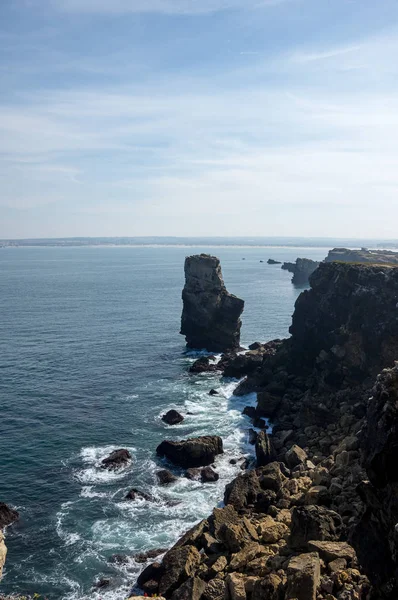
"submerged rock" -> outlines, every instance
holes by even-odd
[[[185,286],[182,293],[183,307],[181,322],[181,334],[186,336],[187,347],[196,348],[205,348],[210,351],[221,352],[239,348],[241,322],[240,317],[244,307],[244,301],[229,293],[226,289],[222,276],[219,258],[204,254],[187,257],[185,261]]]
[[[281,261],[278,261],[270,258],[267,260],[267,264],[272,265],[282,264]]]
[[[223,453],[223,446],[222,439],[218,436],[204,436],[180,441],[171,441],[165,440],[156,449],[158,456],[165,457],[175,464],[185,468],[207,466],[214,462],[216,455]]]
[[[125,499],[130,500],[135,500],[141,498],[147,501],[153,501],[154,499],[152,496],[134,488],[133,488],[126,494]]]
[[[177,411],[173,409],[172,409],[165,413],[162,417],[162,421],[170,425],[175,425],[181,423],[184,419],[184,417]]]
[[[114,451],[107,457],[101,461],[101,468],[111,470],[117,470],[123,468],[130,462],[132,457],[130,453],[127,449],[119,449]]]

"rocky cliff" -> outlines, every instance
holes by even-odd
[[[222,276],[219,258],[204,254],[187,257],[185,261],[185,286],[182,293],[183,307],[181,322],[181,334],[186,336],[187,347],[196,348],[204,348],[210,351],[220,352],[239,348],[241,322],[240,317],[244,307],[244,301],[229,293],[226,289]]]
[[[324,262],[344,262],[368,264],[383,264],[398,265],[398,253],[396,252],[385,250],[369,250],[365,248],[359,249],[335,248],[330,250]]]
[[[307,284],[312,273],[316,270],[320,263],[311,259],[303,258],[297,258],[295,263],[285,262],[281,268],[290,272],[293,274],[292,283],[296,285],[303,285]]]

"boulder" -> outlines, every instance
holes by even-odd
[[[157,472],[156,475],[158,479],[160,485],[167,485],[174,482],[178,480],[178,478],[172,473],[168,470],[164,469]]]
[[[185,473],[185,477],[191,480],[199,480],[201,476],[201,469],[197,468],[188,468]]]
[[[255,444],[255,448],[257,464],[258,467],[264,466],[270,463],[275,459],[275,455],[270,438],[265,431],[260,431],[257,436]]]
[[[176,590],[189,578],[193,576],[197,567],[199,566],[201,559],[199,552],[194,546],[188,546],[186,545],[173,548],[165,554],[162,564],[163,568],[163,573],[160,579],[159,586],[159,594],[169,596]]]
[[[256,581],[254,585],[252,596],[252,600],[282,600],[284,597],[284,586],[282,581],[280,577],[275,573],[271,573],[263,578]]]
[[[322,506],[310,505],[312,506],[304,506],[294,507],[292,512],[291,531],[289,539],[289,545],[296,550],[306,550],[310,540],[329,541],[336,541],[340,538],[343,528],[342,520],[339,514]]]
[[[356,553],[353,547],[346,542],[321,541],[313,540],[308,543],[309,551],[317,552],[324,561],[328,563],[338,559],[344,559],[351,563],[356,561]]]
[[[162,417],[162,421],[170,425],[175,425],[181,423],[184,419],[184,417],[177,411],[173,409],[172,409],[165,413]]]
[[[308,553],[306,554],[301,554],[290,559],[287,571],[287,581],[286,600],[316,600],[316,592],[320,582],[320,560],[317,553]]]
[[[150,586],[152,589],[153,585],[152,582],[156,582],[156,588],[161,577],[164,572],[164,569],[161,563],[157,562],[148,565],[140,574],[137,579],[137,586],[145,591],[146,591],[145,587],[148,582],[151,582]],[[156,589],[154,593],[157,591]]]
[[[218,481],[219,477],[219,474],[213,470],[210,466],[206,466],[208,467],[203,468],[200,473],[202,483],[203,482],[214,482]]]
[[[202,597],[207,585],[203,580],[197,577],[191,577],[184,583],[175,591],[173,593],[170,600],[200,600]]]
[[[281,488],[286,479],[285,475],[282,473],[280,464],[278,462],[274,461],[265,466],[260,468],[256,471],[259,479],[261,490],[272,490],[277,493]]]
[[[19,515],[18,511],[10,508],[6,503],[0,502],[0,529],[4,529],[6,527],[10,525],[19,519]]]
[[[250,471],[239,476],[226,486],[224,496],[224,501],[225,505],[232,505],[237,510],[246,507],[250,504],[254,504],[261,489],[257,473],[254,471]]]
[[[292,469],[300,464],[304,463],[307,458],[306,452],[301,448],[295,444],[285,453],[285,460],[288,467]]]
[[[219,365],[210,361],[210,357],[202,356],[193,363],[189,369],[189,373],[198,374],[206,372],[212,372],[219,371],[220,369]]]
[[[246,600],[247,597],[245,587],[245,579],[243,575],[239,573],[229,573],[226,578],[226,585],[229,592],[229,596],[231,600]]]
[[[185,468],[207,466],[213,463],[217,455],[223,453],[223,446],[222,439],[217,436],[205,436],[179,441],[171,441],[165,440],[157,447],[156,451],[158,456],[165,457],[173,463]]]
[[[118,470],[123,468],[127,466],[131,461],[132,457],[130,453],[127,449],[118,449],[113,451],[110,455],[101,461],[101,468],[111,470]]]
[[[193,348],[205,348],[210,351],[219,352],[239,348],[241,323],[240,317],[244,307],[244,301],[229,293],[226,289],[222,276],[219,258],[204,254],[187,257],[185,261],[185,284],[182,295],[183,303],[183,309],[181,321],[181,334],[185,336],[187,346]]]
[[[209,581],[205,589],[203,596],[203,600],[225,600],[226,596],[226,584],[224,580],[218,577]]]

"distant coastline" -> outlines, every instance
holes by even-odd
[[[353,248],[366,247],[377,249],[398,249],[398,240],[339,238],[274,237],[170,237],[144,236],[142,237],[84,237],[62,238],[44,238],[4,239],[0,240],[0,248],[31,247],[62,247],[66,248],[77,247],[194,247],[202,246],[222,248],[223,247],[252,248],[320,248],[343,247]]]

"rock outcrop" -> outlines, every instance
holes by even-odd
[[[223,453],[223,446],[222,439],[218,436],[204,436],[180,441],[171,441],[165,440],[157,447],[156,452],[158,456],[167,458],[168,460],[177,465],[186,468],[199,467],[211,465],[214,461],[216,456]]]
[[[222,276],[219,258],[204,254],[187,257],[185,261],[185,286],[182,293],[183,307],[181,322],[181,334],[185,336],[188,347],[193,348],[205,349],[216,352],[222,352],[239,348],[241,323],[240,317],[244,307],[244,301],[229,293],[226,289]]]
[[[303,258],[297,258],[295,263],[284,263],[281,268],[290,272],[293,273],[292,283],[296,285],[304,285],[309,283],[309,279],[312,274],[318,267],[320,263],[311,259]]]
[[[0,502],[0,530],[10,525],[19,519],[19,513],[15,509],[11,509],[6,503]]]
[[[346,262],[350,263],[373,264],[398,265],[398,252],[396,252],[385,250],[369,250],[365,248],[357,249],[335,248],[330,250],[327,257],[325,258],[325,262]]]

